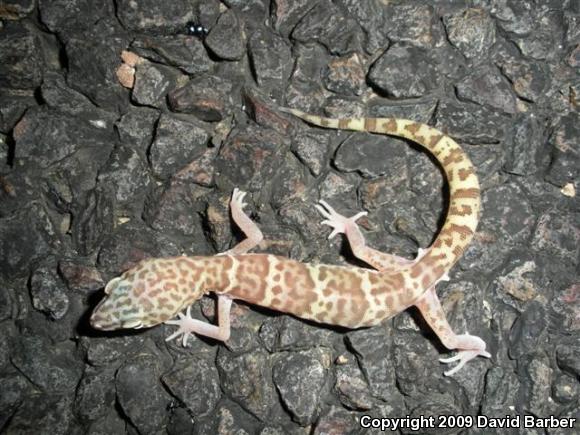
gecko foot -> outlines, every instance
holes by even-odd
[[[356,221],[363,216],[367,215],[367,212],[360,212],[353,216],[348,218],[338,213],[324,200],[320,200],[318,204],[315,205],[316,208],[325,219],[321,223],[329,226],[333,228],[333,230],[327,239],[331,239],[338,234],[345,233],[348,225],[356,225]]]
[[[192,334],[196,330],[195,325],[198,321],[191,317],[191,307],[189,306],[186,310],[185,314],[179,312],[178,315],[179,319],[166,321],[165,324],[178,326],[178,330],[166,338],[165,341],[169,341],[173,339],[182,335],[182,346],[186,348],[188,339]]]
[[[236,207],[240,210],[242,210],[244,206],[248,205],[242,201],[246,195],[248,193],[240,190],[236,187],[233,191],[230,203],[230,205],[232,208]]]
[[[470,335],[467,333],[455,337],[457,341],[456,349],[458,349],[458,353],[454,356],[449,358],[442,358],[439,360],[441,363],[448,364],[459,360],[459,363],[449,371],[444,372],[444,376],[451,376],[457,372],[469,361],[479,356],[490,358],[491,354],[485,350],[486,346],[485,342],[479,337]]]

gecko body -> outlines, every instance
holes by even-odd
[[[334,119],[323,118],[292,109],[283,110],[321,127],[355,130],[394,135],[415,141],[430,151],[440,163],[448,180],[450,196],[447,218],[435,242],[412,261],[367,247],[356,222],[364,213],[348,218],[338,214],[327,202],[321,201],[317,208],[325,218],[323,223],[333,228],[330,238],[340,233],[345,234],[355,255],[373,268],[303,263],[276,255],[247,253],[264,238],[259,229],[243,211],[245,194],[235,188],[230,205],[233,219],[246,235],[246,239],[226,253],[210,257],[175,257],[144,260],[107,284],[105,290],[106,296],[95,309],[91,319],[93,327],[104,330],[148,327],[163,323],[179,326],[167,340],[182,336],[184,346],[191,332],[225,341],[230,336],[229,313],[232,299],[237,299],[318,322],[353,328],[376,325],[414,304],[446,347],[459,350],[457,355],[441,362],[460,362],[446,374],[453,374],[468,361],[478,356],[489,357],[485,343],[478,337],[467,334],[456,335],[450,328],[435,292],[435,285],[447,277],[447,273],[462,255],[473,236],[478,222],[480,205],[478,180],[471,162],[456,142],[436,129],[413,121],[386,118]],[[218,326],[190,318],[189,307],[209,291],[218,295]],[[178,314],[179,320],[170,320]]]

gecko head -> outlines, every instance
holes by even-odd
[[[154,325],[148,325],[146,320],[147,316],[142,305],[134,293],[132,280],[128,280],[125,273],[120,277],[115,278],[108,282],[105,288],[105,296],[100,302],[94,310],[91,316],[90,321],[91,326],[96,329],[108,331],[113,330],[134,328],[136,329]]]

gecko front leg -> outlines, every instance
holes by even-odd
[[[230,326],[230,312],[232,301],[227,295],[218,295],[218,326],[192,318],[191,315],[191,307],[188,307],[185,313],[178,313],[178,319],[166,321],[165,323],[174,326],[178,326],[178,330],[165,339],[169,341],[177,337],[182,336],[182,344],[185,348],[189,336],[193,333],[201,335],[222,341],[227,341],[231,335]],[[247,193],[234,188],[230,202],[230,208],[233,220],[247,237],[244,240],[229,250],[217,255],[233,255],[245,253],[260,243],[263,239],[263,235],[258,227],[242,209],[246,204],[242,201]]]
[[[186,348],[189,336],[194,333],[221,341],[227,341],[230,336],[230,312],[232,301],[230,298],[224,295],[218,295],[218,326],[202,321],[191,318],[191,305],[187,308],[185,314],[178,313],[178,319],[164,322],[170,325],[178,326],[178,330],[166,338],[166,342],[182,335],[182,345]]]

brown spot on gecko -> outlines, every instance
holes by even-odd
[[[281,294],[283,291],[282,287],[279,285],[277,285],[272,288],[272,293],[276,295]]]
[[[421,128],[421,124],[416,123],[412,123],[405,126],[405,130],[409,131],[412,135],[416,135],[416,134],[419,130]]]
[[[479,197],[480,189],[478,188],[460,188],[462,189],[457,189],[453,192],[452,193],[452,197],[453,199],[462,198],[470,198],[474,199]]]
[[[473,167],[469,167],[467,168],[460,168],[458,171],[458,175],[461,181],[465,181],[469,175],[474,175],[474,169]]]
[[[383,122],[382,125],[383,128],[385,132],[389,133],[396,132],[398,129],[397,122],[393,119],[387,119],[389,120]]]
[[[460,148],[455,148],[450,151],[449,155],[445,157],[442,161],[443,166],[446,167],[452,164],[453,163],[459,163],[463,161],[465,157],[463,152]]]
[[[376,131],[377,124],[377,120],[374,118],[365,118],[364,121],[364,129],[367,131],[372,132]]]
[[[440,134],[436,134],[432,136],[431,136],[430,140],[426,143],[431,149],[435,148],[438,144],[445,136],[446,135]]]
[[[449,224],[449,232],[452,233],[457,233],[459,234],[461,239],[465,240],[473,234],[473,231],[468,226],[462,225],[453,224]]]
[[[340,119],[338,124],[338,128],[341,129],[349,129],[349,127],[351,120],[347,118],[343,119]]]
[[[470,215],[473,213],[472,207],[468,205],[462,205],[458,207],[454,206],[450,206],[448,214],[451,215],[465,216]]]

